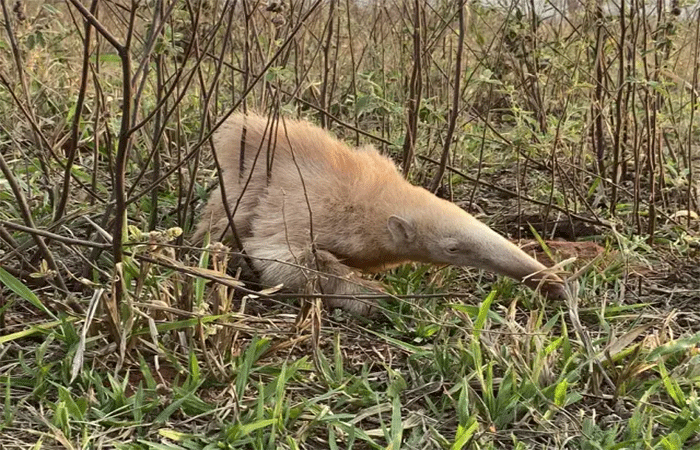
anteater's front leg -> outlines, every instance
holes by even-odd
[[[339,295],[343,297],[326,299],[326,304],[333,309],[337,307],[359,315],[368,316],[377,310],[374,300],[355,298],[357,294],[379,293],[383,291],[379,283],[362,279],[353,269],[343,264],[330,252],[323,250],[313,250],[308,246],[293,247],[288,244],[279,244],[271,246],[269,240],[264,243],[251,239],[244,245],[259,271],[262,284],[271,286],[283,284],[285,288],[293,292],[304,292]]]

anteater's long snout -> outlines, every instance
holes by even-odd
[[[561,299],[566,299],[567,293],[565,282],[552,271],[502,236],[484,225],[480,230],[480,251],[485,257],[481,268],[495,272],[512,278],[523,283],[534,290],[538,290],[548,298]]]
[[[510,263],[505,267],[500,267],[502,274],[510,277],[523,283],[532,289],[540,292],[548,298],[563,300],[566,299],[566,286],[564,281],[545,266],[513,244],[510,255],[512,259]]]

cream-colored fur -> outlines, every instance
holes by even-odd
[[[351,297],[355,294],[379,290],[378,284],[362,280],[355,271],[377,271],[408,261],[477,266],[519,279],[546,268],[489,228],[453,204],[407,182],[391,160],[381,155],[371,146],[351,149],[324,130],[305,122],[282,118],[277,121],[255,115],[233,115],[220,129],[214,137],[214,148],[220,164],[229,208],[234,212],[234,223],[246,253],[251,257],[264,285],[282,284],[291,291],[317,290],[327,294],[341,294],[347,298],[331,300],[328,305],[364,314],[371,313],[372,305]],[[208,202],[193,238],[199,244],[208,230],[213,241],[231,235],[220,191],[216,189]],[[543,286],[551,294],[563,296],[563,289],[557,277]],[[534,287],[543,276],[536,276],[527,283]]]

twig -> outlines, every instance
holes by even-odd
[[[4,175],[12,190],[20,212],[25,223],[29,229],[36,229],[33,220],[32,215],[19,183],[0,152],[0,170]],[[68,292],[65,282],[49,248],[38,234],[32,234],[33,239],[39,248],[41,253],[51,269],[55,271],[56,275],[56,279],[60,288],[66,292]],[[3,224],[8,225],[4,221]]]
[[[422,86],[422,70],[421,33],[420,0],[415,0],[414,4],[413,31],[413,68],[410,79],[408,105],[406,133],[403,148],[403,174],[407,176],[411,166],[414,157],[415,141],[417,137],[418,115],[420,109]]]
[[[16,102],[33,124],[37,122],[36,117],[32,108],[32,103],[29,88],[25,74],[25,67],[12,25],[6,0],[2,0],[2,6],[5,28],[7,33],[16,67],[17,74],[21,84],[25,99],[27,103],[26,107],[20,105],[21,103],[8,83],[3,78],[3,84],[5,84]],[[45,157],[45,153],[42,146],[48,144],[42,142],[42,135],[38,127],[32,127],[32,135],[34,144],[37,148],[35,154],[41,166],[45,183],[49,184],[50,171]],[[51,192],[49,192],[51,202],[53,205],[53,197]]]
[[[459,30],[456,59],[455,68],[455,74],[453,92],[452,106],[450,113],[448,129],[443,148],[439,166],[430,186],[430,191],[436,193],[439,187],[446,168],[452,142],[454,132],[459,111],[460,97],[460,81],[462,77],[462,59],[465,33],[464,10],[464,0],[459,0],[458,5],[459,11],[458,15],[459,19]]]
[[[0,220],[0,226],[2,226],[19,231],[25,232],[33,236],[38,236],[64,243],[70,245],[75,245],[94,248],[106,249],[111,247],[111,244],[107,243],[100,243],[89,241],[63,236],[47,231],[36,228],[32,226],[25,226],[2,220]]]
[[[87,82],[89,71],[90,43],[92,26],[90,22],[85,20],[85,32],[83,48],[82,70],[80,83],[71,130],[71,136],[65,164],[62,193],[55,211],[54,221],[59,221],[65,212],[65,208],[69,197],[71,173],[79,142],[79,128],[87,86]],[[94,14],[97,8],[98,0],[92,0],[90,7],[90,13]]]

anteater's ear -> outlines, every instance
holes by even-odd
[[[387,226],[393,238],[396,243],[409,243],[413,242],[416,236],[416,231],[414,225],[405,219],[395,215],[393,215],[388,218]]]

